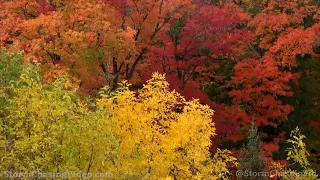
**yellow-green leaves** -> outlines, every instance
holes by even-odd
[[[289,171],[298,174],[295,176],[291,177],[287,177],[285,178],[292,179],[315,180],[317,177],[316,173],[312,168],[311,170],[309,162],[307,158],[310,155],[307,151],[305,143],[304,144],[303,139],[307,138],[305,136],[301,134],[300,130],[297,126],[291,133],[291,139],[286,140],[292,145],[292,146],[293,147],[289,148],[288,147],[287,160],[293,160],[294,162],[299,164],[303,169],[303,171],[299,173],[293,170],[289,169]]]
[[[61,87],[57,86],[41,84],[39,80],[39,74],[36,69],[29,68],[30,72],[27,74],[22,74],[19,81],[11,82],[10,89],[13,96],[8,102],[6,109],[8,111],[8,115],[3,119],[1,119],[1,126],[3,127],[3,131],[1,131],[1,136],[4,137],[5,144],[1,147],[0,152],[2,158],[0,167],[4,169],[10,168],[17,171],[28,170],[46,170],[50,169],[55,170],[60,162],[61,154],[56,154],[61,144],[60,140],[63,139],[63,135],[66,130],[68,121],[71,121],[76,118],[73,114],[77,109],[71,99],[63,98],[66,96],[72,96],[72,92],[63,91]]]
[[[298,127],[296,127],[291,133],[291,139],[286,140],[293,146],[289,149],[288,147],[287,160],[292,160],[294,164],[290,164],[293,165],[298,164],[302,169],[299,171],[294,170],[289,167],[285,167],[281,165],[278,163],[273,163],[272,168],[276,170],[281,177],[281,179],[288,180],[315,180],[317,179],[317,175],[315,171],[314,170],[310,168],[310,166],[309,162],[307,158],[309,154],[308,154],[305,143],[303,141],[304,138],[307,138],[303,135],[302,135]]]
[[[287,142],[291,143],[293,147],[292,148],[288,148],[288,154],[287,160],[289,160],[291,159],[298,163],[304,168],[307,168],[305,167],[309,166],[309,161],[308,163],[307,157],[309,154],[307,151],[305,143],[303,141],[304,138],[307,138],[303,135],[302,135],[298,127],[296,127],[296,129],[291,132],[291,137],[292,139],[287,140]]]

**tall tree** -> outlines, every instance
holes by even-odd
[[[248,141],[245,147],[240,151],[239,158],[239,163],[238,170],[252,174],[254,173],[255,174],[265,172],[268,170],[268,166],[265,160],[264,154],[261,142],[260,141],[260,137],[258,133],[257,128],[254,122],[252,122],[251,126],[248,133],[247,141]],[[255,176],[251,175],[253,176],[243,176],[237,178],[239,179],[267,179],[267,177],[263,176]]]
[[[256,54],[254,58],[246,58],[235,65],[235,72],[229,84],[232,89],[228,94],[233,98],[235,106],[246,113],[247,118],[235,110],[235,114],[239,114],[240,118],[234,119],[234,125],[248,127],[251,117],[255,117],[257,126],[265,132],[269,137],[264,139],[271,143],[265,144],[265,148],[269,151],[274,151],[278,149],[278,145],[275,144],[277,137],[282,132],[275,133],[279,123],[287,120],[295,105],[283,100],[283,97],[292,97],[296,88],[291,88],[296,85],[301,74],[302,70],[298,72],[293,69],[302,63],[297,63],[297,58],[302,58],[309,59],[311,56],[313,62],[318,55],[315,50],[319,45],[318,39],[319,25],[319,6],[313,1],[302,1],[295,0],[285,1],[270,1],[262,1],[257,12],[249,22],[248,27],[256,36],[256,41],[249,46],[253,54]],[[253,1],[242,1],[248,5],[252,5]]]

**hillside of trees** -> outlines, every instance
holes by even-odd
[[[161,179],[165,180],[196,179],[317,179],[316,172],[320,171],[320,2],[315,0],[137,0],[0,0],[0,179],[39,179],[39,177],[13,177],[7,173],[32,172],[77,172],[92,173],[107,172],[113,175],[110,179]],[[69,177],[66,179],[100,179],[96,177]]]

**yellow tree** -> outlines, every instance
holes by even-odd
[[[222,151],[218,149],[213,158],[210,158],[209,148],[211,144],[210,137],[215,135],[215,129],[212,120],[213,111],[206,105],[201,105],[197,100],[187,101],[179,94],[175,91],[169,91],[169,85],[166,81],[164,75],[156,73],[152,77],[137,94],[129,90],[129,86],[126,82],[122,83],[120,88],[113,94],[108,94],[108,87],[101,92],[101,98],[97,100],[98,107],[104,109],[109,109],[112,115],[110,117],[113,122],[119,126],[115,132],[120,137],[119,146],[119,153],[117,157],[115,175],[124,178],[133,177],[137,179],[149,178],[154,179],[164,178],[169,175],[175,179],[216,179],[219,177],[227,177],[229,172],[227,168],[228,163],[234,163],[235,159],[231,156],[229,151]]]

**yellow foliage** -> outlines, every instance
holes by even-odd
[[[39,72],[30,67],[25,69],[19,80],[11,83],[10,89],[13,95],[7,106],[8,116],[1,118],[0,139],[1,143],[0,152],[0,169],[16,172],[65,172],[69,171],[80,172],[107,172],[113,174],[114,179],[227,179],[229,174],[227,167],[235,163],[235,159],[228,150],[218,150],[211,158],[209,148],[211,144],[210,137],[215,135],[215,129],[211,119],[214,112],[206,105],[201,105],[198,100],[186,101],[181,95],[174,91],[169,91],[169,85],[166,81],[164,75],[155,73],[152,79],[137,93],[129,90],[129,86],[126,82],[122,83],[120,88],[115,92],[111,92],[107,86],[100,91],[100,96],[95,103],[91,100],[85,101],[78,99],[74,94],[75,88],[65,88],[71,84],[66,75],[62,76],[50,84],[42,84]]]
[[[168,176],[174,177],[180,179],[215,179],[219,177],[223,177],[228,174],[227,163],[229,162],[233,163],[236,159],[231,156],[229,151],[223,151],[219,150],[212,160],[209,156],[210,137],[215,135],[215,129],[211,118],[214,112],[206,105],[201,105],[198,100],[186,101],[181,95],[174,91],[169,91],[169,85],[165,80],[165,76],[157,73],[154,73],[152,78],[137,94],[129,90],[129,85],[125,82],[122,83],[120,88],[113,94],[109,95],[101,92],[101,98],[97,100],[97,104],[100,109],[109,109],[111,113],[110,119],[119,127],[116,132],[120,139],[119,159],[115,173],[117,177],[127,178],[132,176],[136,179],[141,179],[147,175],[152,179],[164,178]],[[216,172],[216,176],[211,176],[212,172]],[[108,91],[108,88],[103,89]]]

